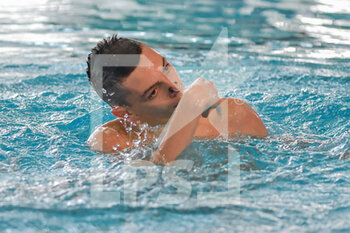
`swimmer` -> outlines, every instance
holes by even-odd
[[[91,149],[103,153],[115,153],[126,148],[135,147],[134,143],[136,139],[146,139],[145,143],[158,142],[157,148],[153,153],[152,161],[158,164],[166,164],[175,160],[180,153],[190,144],[193,138],[213,139],[225,132],[228,137],[233,137],[239,135],[247,135],[259,137],[266,137],[268,133],[262,121],[251,107],[244,101],[232,98],[219,98],[217,90],[212,82],[199,78],[189,86],[185,88],[175,69],[167,59],[145,44],[138,41],[114,35],[101,41],[91,50],[87,60],[87,74],[90,84],[98,94],[112,109],[111,111],[117,118],[100,126],[92,133],[87,142]],[[92,61],[101,54],[125,56],[125,59],[115,59],[116,64],[103,64],[102,75],[94,75]],[[150,130],[143,130],[147,126]],[[128,64],[124,65],[127,59]]]

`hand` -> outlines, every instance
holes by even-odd
[[[191,108],[194,109],[200,110],[204,115],[205,118],[208,115],[209,111],[213,106],[219,102],[218,92],[213,83],[213,82],[205,80],[204,78],[197,78],[184,92],[183,97],[183,101],[191,105]]]

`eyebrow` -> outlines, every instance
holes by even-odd
[[[162,59],[163,61],[163,65],[161,66],[163,66],[162,70],[164,73],[164,69],[167,62],[167,60],[163,55]]]

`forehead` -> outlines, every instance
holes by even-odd
[[[122,82],[122,86],[123,86],[132,92],[135,92],[142,95],[145,90],[156,82],[159,81],[163,64],[163,57],[152,49],[146,45],[142,44],[142,52],[140,55],[140,59],[138,65],[128,77]]]

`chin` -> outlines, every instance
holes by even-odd
[[[167,123],[168,121],[168,119],[159,119],[155,120],[146,122],[148,123],[148,125],[152,126],[163,125]]]
[[[161,118],[155,117],[150,117],[152,116],[148,117],[146,120],[145,118],[143,122],[145,122],[151,126],[161,125],[162,124],[166,124],[170,118],[169,116],[169,118],[165,117]]]

